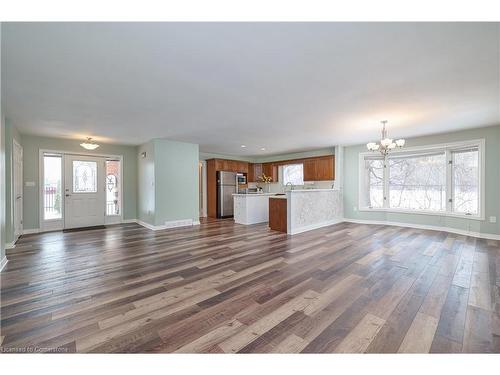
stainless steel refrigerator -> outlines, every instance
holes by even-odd
[[[233,196],[237,191],[237,173],[233,172],[225,172],[221,171],[217,173],[217,217],[221,218],[228,217],[233,217]]]

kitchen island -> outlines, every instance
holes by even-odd
[[[339,189],[304,189],[302,190],[294,190],[286,192],[287,200],[287,233],[292,235],[338,223],[343,220],[343,205],[341,193]]]
[[[234,221],[239,224],[243,224],[247,225],[267,222],[269,214],[269,197],[277,194],[275,193],[252,193],[248,194],[233,194],[234,202]]]
[[[268,222],[271,229],[283,232],[292,235],[334,224],[341,222],[343,217],[343,210],[341,193],[339,189],[298,189],[288,191],[284,194],[268,193],[244,194],[233,194],[234,200],[234,219],[236,223],[247,225]]]

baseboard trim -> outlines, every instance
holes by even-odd
[[[382,221],[372,220],[364,220],[352,219],[344,218],[343,221],[352,223],[374,225],[385,225],[394,226],[417,229],[430,230],[446,232],[456,234],[478,238],[485,239],[496,240],[500,240],[500,235],[480,232],[468,231],[454,228],[415,224],[399,222]]]
[[[123,220],[119,223],[117,224],[125,224],[134,223],[138,223],[138,220],[136,219],[125,219],[127,220]]]
[[[0,272],[2,271],[6,264],[7,264],[8,260],[6,256],[3,256],[5,257],[1,260],[0,265]]]
[[[23,230],[23,235],[30,234],[34,234],[39,233],[41,232],[39,228],[34,228],[36,229],[27,229]]]
[[[200,225],[200,221],[196,220],[188,219],[184,220],[168,221],[163,225],[153,225],[140,220],[135,220],[136,223],[144,227],[154,231],[174,228],[185,227],[192,227],[190,226]]]
[[[340,223],[344,221],[343,219],[333,219],[335,220],[331,220],[311,225],[299,228],[289,232],[288,234],[293,235],[309,231],[336,224]]]

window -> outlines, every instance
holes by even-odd
[[[61,193],[62,179],[62,159],[61,155],[44,154],[43,159],[43,188],[42,192],[43,196],[43,216],[44,220],[53,220],[62,218],[62,197]]]
[[[477,215],[479,211],[479,152],[477,147],[466,150],[461,150],[452,152],[453,186],[453,195],[452,200],[454,212],[472,215]]]
[[[119,188],[120,186],[119,182],[120,176],[120,161],[116,160],[106,160],[106,215],[109,216],[120,215],[120,192]]]
[[[93,161],[87,161],[75,160],[72,162],[73,170],[73,193],[97,193],[97,163]]]
[[[459,216],[466,215],[482,219],[482,206],[481,179],[483,175],[481,169],[484,140],[433,146],[426,148],[416,148],[393,152],[384,160],[381,156],[370,153],[360,154],[360,179],[359,204],[361,209],[378,209],[397,212],[409,212]]]
[[[283,184],[285,185],[289,183],[293,185],[304,185],[303,175],[303,164],[289,164],[283,166]]]
[[[383,159],[379,158],[367,158],[365,161],[365,167],[366,175],[365,180],[367,184],[365,191],[366,195],[365,199],[368,207],[375,208],[379,208],[383,207],[384,201],[384,163]]]
[[[389,158],[389,208],[415,210],[445,211],[446,207],[446,160],[444,151],[436,154],[427,154],[415,156],[399,157],[395,157]]]

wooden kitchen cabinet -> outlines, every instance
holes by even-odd
[[[305,159],[303,162],[303,177],[304,181],[315,181],[316,175],[316,164],[315,160],[311,159]]]
[[[260,177],[262,174],[262,163],[249,163],[248,166],[248,182],[260,182]]]
[[[272,178],[272,182],[277,182],[278,180],[278,165],[273,163],[263,163],[262,166],[262,174],[266,174],[264,175],[269,176]]]
[[[328,157],[322,157],[317,159],[316,164],[315,170],[316,176],[316,181],[334,180],[334,159],[333,155]]]
[[[269,197],[269,225],[270,229],[282,232],[287,233],[287,199]]]
[[[326,181],[335,179],[334,168],[334,156],[326,156],[322,157],[318,157],[314,158],[303,159],[304,173],[304,181]]]

